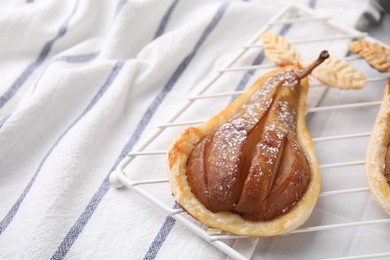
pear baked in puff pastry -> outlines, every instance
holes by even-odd
[[[196,219],[207,225],[233,234],[257,237],[268,237],[289,233],[304,223],[312,213],[321,189],[321,180],[312,140],[306,128],[305,117],[306,100],[308,89],[307,75],[328,57],[327,52],[322,52],[317,61],[303,69],[300,64],[299,56],[285,40],[279,36],[266,34],[262,36],[266,56],[282,67],[266,74],[256,81],[251,87],[213,118],[196,127],[186,129],[174,142],[168,153],[168,164],[169,176],[172,192],[178,204]]]
[[[390,214],[390,151],[389,147],[390,141],[390,80],[389,78],[385,91],[383,101],[379,110],[372,132],[371,137],[366,156],[366,176],[369,188],[374,198],[389,216]]]
[[[371,137],[366,156],[366,177],[370,191],[374,198],[389,216],[390,214],[390,151],[389,147],[390,143],[390,79],[388,79],[384,94],[383,101],[380,107],[372,132]],[[350,43],[349,47],[350,51],[358,54],[364,58],[371,66],[381,72],[390,72],[390,50],[376,43],[364,41],[356,41]]]

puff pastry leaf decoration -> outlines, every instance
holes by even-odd
[[[310,74],[324,84],[342,89],[362,89],[367,83],[365,76],[359,71],[347,63],[336,58],[330,57],[320,66],[313,70],[314,71]]]
[[[263,46],[265,54],[269,59],[277,65],[282,66],[293,64],[300,64],[300,55],[295,50],[291,44],[281,36],[275,34],[267,33],[260,35],[260,38],[263,42]]]
[[[366,156],[366,176],[369,188],[374,198],[389,216],[390,214],[390,151],[389,147],[390,141],[390,79],[388,79],[387,85],[382,103],[377,116],[372,133]]]
[[[334,87],[342,89],[362,89],[367,83],[365,77],[362,73],[347,63],[333,57],[329,57],[323,64],[314,70],[311,74],[322,83]],[[269,59],[279,66],[283,66],[293,64],[301,64],[300,56],[289,42],[281,36],[270,33],[261,34],[260,38],[263,42],[264,51],[267,58]],[[304,63],[306,66],[314,61]]]
[[[390,72],[390,50],[376,43],[364,41],[354,41],[349,44],[349,50],[354,53],[358,54],[364,58],[371,66],[381,72]]]
[[[192,216],[210,227],[234,234],[258,237],[267,237],[289,233],[304,223],[311,214],[321,189],[321,179],[312,141],[306,127],[305,112],[308,83],[306,76],[329,56],[327,52],[323,52],[315,63],[304,69],[298,64],[286,66],[270,72],[259,79],[246,91],[216,116],[196,127],[188,128],[175,140],[168,153],[168,161],[169,179],[173,194],[178,204]]]

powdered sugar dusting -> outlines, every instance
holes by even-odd
[[[296,112],[284,97],[279,98],[275,104],[274,96],[276,92],[276,88],[280,85],[294,90],[295,86],[299,85],[299,80],[295,71],[285,71],[276,74],[268,79],[259,90],[255,91],[244,105],[240,113],[233,117],[229,122],[222,125],[215,134],[212,143],[211,152],[212,156],[208,162],[216,176],[217,182],[209,183],[215,186],[208,188],[217,191],[219,196],[230,196],[232,186],[234,186],[239,169],[240,160],[239,156],[245,144],[248,133],[256,126],[267,111],[271,111],[275,118],[267,121],[263,133],[263,142],[259,144],[262,155],[270,157],[265,162],[271,165],[277,159],[283,140],[291,129],[295,132],[295,122]]]
[[[216,195],[222,197],[231,196],[232,188],[235,184],[237,180],[237,176],[239,169],[239,164],[240,160],[239,155],[245,143],[247,136],[247,131],[238,129],[231,123],[224,123],[215,134],[213,139],[210,153],[211,155],[208,159],[211,171],[209,174],[214,174],[213,179],[209,183],[209,190],[212,190],[217,193]],[[243,124],[242,120],[235,120],[237,125]]]
[[[282,144],[285,138],[288,133],[288,129],[285,128],[280,125],[272,124],[265,124],[262,142],[257,145],[258,147],[259,155],[263,158],[262,163],[269,165],[268,169],[272,171],[272,165],[276,162],[279,155],[281,151]]]
[[[279,106],[278,120],[279,120],[284,123],[285,126],[295,132],[296,126],[296,110],[291,108],[291,104],[289,104],[289,102],[285,100],[280,100],[277,105]]]
[[[295,71],[284,71],[278,73],[271,77],[266,80],[261,88],[253,93],[247,102],[243,106],[243,111],[234,118],[241,118],[245,119],[246,124],[245,128],[250,129],[259,122],[265,112],[269,110],[271,105],[273,102],[273,97],[277,87],[281,84],[283,87],[287,87],[293,90],[299,84],[299,80]]]
[[[274,179],[275,170],[278,166],[287,140],[292,141],[290,147],[299,152],[300,148],[295,139],[297,108],[297,96],[299,84],[299,79],[296,71],[283,71],[267,79],[261,87],[253,93],[243,105],[241,110],[227,122],[221,125],[213,135],[206,153],[207,191],[210,198],[210,206],[212,211],[220,211],[233,210],[244,214],[247,209],[253,207],[258,208],[269,195],[264,196],[264,186],[270,192],[274,184],[263,181]],[[242,189],[243,181],[251,183],[250,188]],[[263,197],[258,202],[253,201],[259,196]],[[246,196],[243,203],[236,203]],[[247,202],[254,205],[245,206]],[[287,208],[281,209],[284,213]],[[260,120],[264,120],[259,126]],[[240,207],[244,209],[242,212]]]

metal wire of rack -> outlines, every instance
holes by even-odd
[[[204,93],[209,89],[226,73],[232,72],[275,68],[277,66],[271,64],[242,66],[235,65],[239,59],[251,49],[263,47],[257,36],[268,31],[275,25],[316,22],[321,22],[343,35],[319,37],[290,41],[293,44],[303,44],[330,41],[358,39],[364,38],[370,41],[378,41],[366,34],[336,23],[325,16],[320,16],[308,8],[298,5],[291,5],[284,8],[272,18],[261,29],[248,43],[243,45],[236,55],[222,68],[217,71],[204,85],[200,87],[197,93],[187,98],[183,106],[164,123],[159,125],[149,138],[145,139],[135,152],[131,152],[118,166],[116,170],[111,174],[110,179],[113,186],[119,188],[125,186],[134,191],[193,232],[194,233],[234,259],[246,259],[243,255],[224,242],[230,239],[242,239],[246,237],[227,235],[209,235],[206,228],[196,224],[188,218],[188,214],[181,209],[176,209],[158,199],[141,186],[150,184],[167,183],[169,179],[133,180],[125,174],[125,169],[136,157],[149,156],[165,155],[168,150],[146,150],[167,128],[182,126],[184,127],[201,123],[206,120],[177,121],[180,115],[190,107],[195,101],[207,99],[211,100],[221,97],[234,97],[240,95],[244,91],[238,91],[208,94]],[[390,218],[380,218],[372,220],[364,220],[352,222],[302,227],[292,232],[298,234],[319,231],[336,230],[344,228],[380,224],[390,224]],[[307,110],[307,114],[315,115],[319,112],[373,107],[381,105],[381,101],[363,102],[314,107]],[[370,136],[370,132],[340,134],[313,138],[314,143],[352,139]],[[321,192],[320,197],[328,197],[341,194],[351,194],[368,191],[368,187],[356,187]],[[364,160],[320,164],[321,170],[335,168],[364,165]],[[390,257],[390,251],[348,256],[333,259],[363,259],[379,257]],[[368,82],[383,82],[383,87],[388,76],[366,78]],[[360,60],[358,56],[345,57],[346,61]],[[285,18],[290,12],[299,17]],[[321,83],[314,83],[309,87],[321,87]]]

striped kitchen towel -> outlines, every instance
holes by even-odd
[[[46,1],[40,0],[16,0],[0,2],[0,259],[7,259],[155,259],[222,259],[226,256],[170,218],[133,192],[111,187],[108,177],[122,159],[130,152],[160,124],[177,111],[186,101],[182,98],[194,92],[272,17],[279,10],[290,2],[286,0],[265,1],[177,0],[121,0],[117,1],[93,0]],[[367,8],[368,0],[351,1],[299,0],[300,4],[317,9],[320,14],[332,16],[340,22],[354,26]],[[127,172],[130,178],[137,179],[167,178],[164,156],[136,160]],[[215,92],[241,90],[249,86],[262,71],[247,71],[225,75],[215,85]],[[155,184],[145,187],[173,208],[175,203],[166,184]],[[204,119],[216,112],[201,103],[179,119],[185,121],[191,119]],[[255,238],[227,242],[247,257],[251,256],[256,245]],[[299,32],[299,25],[276,25],[272,30],[289,38],[314,33],[309,31]],[[175,128],[161,137],[150,149],[166,149],[180,129]],[[244,65],[266,63],[263,52],[259,48],[240,61]],[[304,50],[306,57],[314,57],[318,54]],[[231,101],[227,98],[221,101],[219,108]],[[319,96],[309,101],[315,104]],[[337,55],[345,55],[345,48]]]

